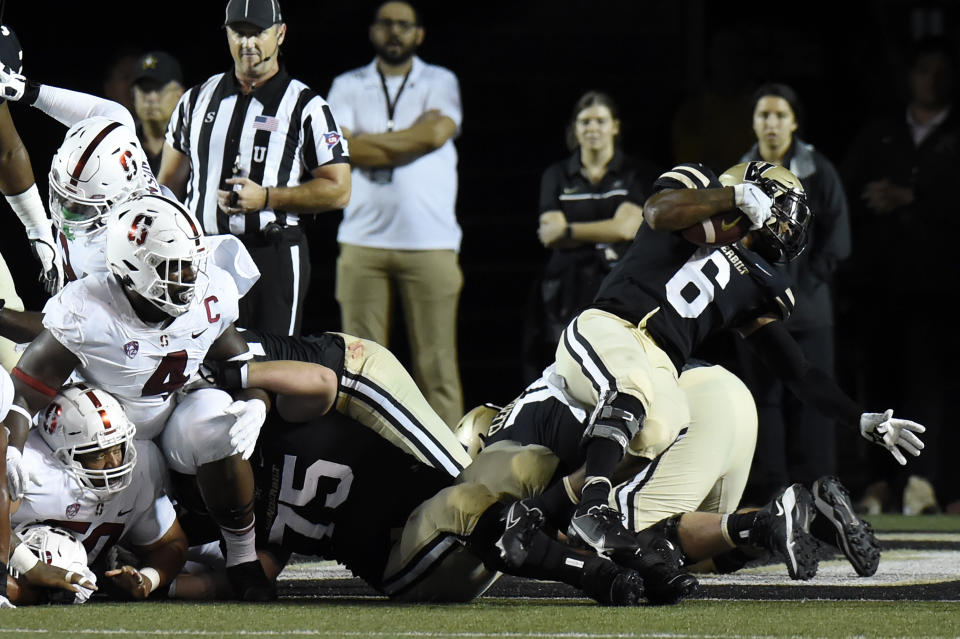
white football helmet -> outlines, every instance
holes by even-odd
[[[136,449],[132,442],[136,433],[135,426],[130,422],[118,401],[107,392],[79,383],[63,388],[48,405],[44,411],[40,422],[40,434],[52,451],[57,461],[84,487],[101,499],[108,499],[130,485],[137,457]],[[78,456],[110,448],[117,445],[123,446],[123,456],[121,464],[114,468],[96,470],[84,467]]]
[[[58,567],[68,571],[83,573],[88,567],[88,556],[83,544],[70,532],[62,528],[34,522],[26,524],[18,528],[17,533],[21,539],[44,563]]]
[[[70,128],[53,159],[49,175],[49,206],[52,218],[57,227],[69,238],[97,233],[105,227],[105,215],[116,205],[137,194],[158,193],[159,189],[135,132],[127,126],[111,119],[98,116],[82,120]]]
[[[106,249],[107,267],[127,286],[171,316],[176,317],[186,312],[196,300],[197,283],[204,274],[207,253],[204,235],[199,223],[179,202],[162,196],[149,195],[130,199],[115,209],[108,222]]]

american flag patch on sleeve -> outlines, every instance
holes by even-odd
[[[255,129],[269,131],[279,131],[280,121],[277,117],[263,115],[255,116],[252,127]]]

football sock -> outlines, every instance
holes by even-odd
[[[736,513],[724,514],[721,521],[721,533],[727,543],[734,547],[744,545],[748,543],[749,533],[754,524],[757,510],[752,512],[738,514]]]
[[[607,504],[611,485],[610,480],[604,476],[591,476],[588,474],[585,481],[581,496],[581,503],[577,510],[582,513],[595,506]]]
[[[225,562],[226,567],[230,567],[239,564],[258,560],[255,545],[255,521],[248,526],[241,529],[234,529],[221,526],[221,531],[226,545]]]

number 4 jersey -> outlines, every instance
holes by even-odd
[[[238,293],[236,284],[227,272],[208,262],[206,269],[207,284],[197,286],[197,301],[187,312],[165,325],[146,323],[137,316],[118,282],[111,273],[91,275],[69,284],[45,305],[43,324],[58,341],[76,356],[80,363],[78,371],[85,380],[115,396],[136,426],[138,439],[152,439],[160,433],[174,404],[169,397],[194,375],[211,345],[238,317]]]
[[[766,314],[785,320],[793,310],[794,297],[788,276],[739,243],[721,247],[701,247],[687,241],[678,233],[655,231],[643,225],[623,258],[605,279],[591,306],[616,315],[634,324],[647,320],[645,326],[662,350],[666,352],[679,372],[694,350],[711,334],[727,328],[735,328]],[[654,191],[688,188],[723,188],[711,169],[699,164],[682,164],[661,175],[654,184]]]

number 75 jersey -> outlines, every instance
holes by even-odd
[[[198,282],[197,293],[198,301],[185,313],[168,324],[148,324],[137,316],[118,282],[111,273],[95,274],[70,283],[45,305],[43,325],[58,341],[76,356],[80,363],[77,372],[88,382],[103,389],[116,397],[136,426],[138,439],[152,439],[161,432],[174,403],[171,398],[197,371],[211,345],[238,317],[238,297],[236,283],[229,274],[209,262],[206,268],[206,286]]]
[[[623,258],[605,278],[591,306],[614,314],[634,324],[645,322],[646,329],[670,358],[679,372],[694,350],[710,335],[728,328],[736,328],[764,315],[786,320],[793,309],[795,301],[789,275],[739,243],[715,247],[700,247],[684,239],[681,234],[652,230],[645,225],[640,230]],[[719,188],[723,186],[712,171],[703,165],[683,164],[659,176],[653,191],[688,188]]]

